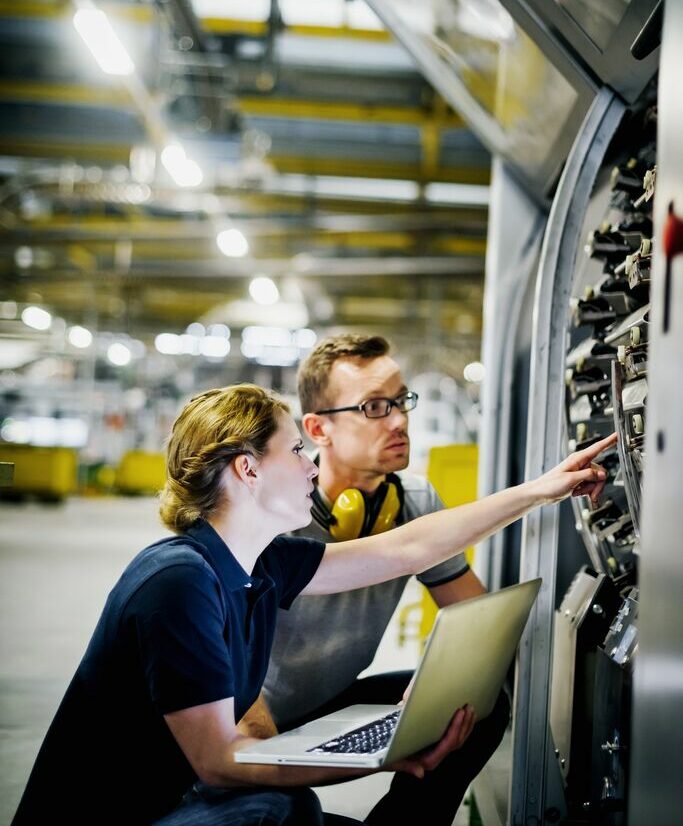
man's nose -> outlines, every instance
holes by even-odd
[[[398,406],[395,402],[391,407],[389,414],[388,419],[391,423],[399,422],[405,425],[408,420],[408,416],[407,412],[400,409],[399,404]]]

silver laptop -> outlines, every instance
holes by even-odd
[[[455,711],[466,704],[474,706],[476,720],[481,720],[491,712],[500,691],[541,584],[540,577],[439,610],[422,659],[416,672],[409,698],[404,705],[354,705],[317,719],[299,728],[249,745],[235,753],[235,761],[245,763],[315,765],[374,768],[410,756],[435,743],[442,737]]]

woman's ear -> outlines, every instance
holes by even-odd
[[[253,488],[258,478],[256,467],[256,463],[253,456],[246,454],[239,454],[232,462],[233,469],[236,477],[251,489]]]

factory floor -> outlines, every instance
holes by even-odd
[[[119,498],[85,499],[74,498],[63,504],[15,503],[0,502],[0,826],[9,826],[42,738],[85,648],[111,586],[132,556],[141,548],[165,534],[156,517],[156,501],[152,498]],[[391,775],[379,774],[353,781],[354,792],[349,794],[349,783],[316,789],[326,811],[336,812],[362,820],[387,787]],[[509,745],[505,740],[481,779],[485,786],[479,808],[491,811],[484,824],[499,822],[497,814],[504,803]],[[396,621],[392,621],[369,673],[413,667],[419,654],[416,641],[398,647]],[[465,826],[470,823],[470,806],[462,805],[452,826]],[[412,583],[406,590],[401,606],[419,599],[418,585]]]

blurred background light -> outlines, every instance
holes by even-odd
[[[43,309],[35,306],[29,306],[24,309],[21,316],[23,323],[34,329],[43,331],[50,328],[52,321],[52,317],[50,313]]]
[[[249,287],[249,292],[253,300],[257,303],[263,305],[271,305],[277,302],[280,294],[277,286],[273,280],[266,276],[256,276],[251,281]]]
[[[219,249],[226,257],[243,257],[249,252],[249,246],[247,240],[241,232],[235,228],[231,228],[218,233],[216,240]]]

